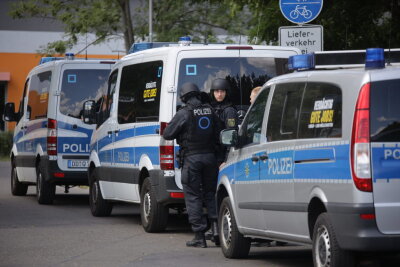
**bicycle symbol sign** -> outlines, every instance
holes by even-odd
[[[298,24],[302,24],[307,23],[313,20],[318,16],[322,9],[323,0],[280,0],[280,7],[281,11],[285,18],[294,23]]]

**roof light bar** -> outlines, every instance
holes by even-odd
[[[314,69],[315,67],[315,65],[314,54],[305,54],[303,55],[297,55],[289,57],[288,62],[288,66],[289,70],[307,70]]]
[[[384,68],[385,66],[384,49],[380,48],[370,48],[366,50],[366,54],[365,67],[367,69],[373,69]]]

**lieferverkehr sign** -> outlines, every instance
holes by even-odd
[[[297,26],[279,27],[279,41],[281,46],[286,46],[295,47],[299,48],[302,52],[304,54],[323,50],[323,27],[319,25],[314,26]]]

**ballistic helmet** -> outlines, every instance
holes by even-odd
[[[180,92],[180,96],[181,100],[185,102],[185,100],[187,100],[189,96],[194,95],[196,95],[200,93],[200,91],[197,85],[193,83],[187,82],[182,85]]]
[[[210,89],[211,91],[216,90],[225,90],[228,95],[230,92],[230,86],[229,82],[226,79],[218,78],[214,80],[213,81]]]

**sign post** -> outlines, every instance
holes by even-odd
[[[295,26],[279,27],[279,36],[280,46],[286,46],[295,47],[299,48],[302,52],[302,54],[311,53],[317,51],[323,51],[323,27],[320,25],[312,25],[308,26]]]
[[[322,10],[323,0],[280,0],[280,8],[282,13],[286,19],[294,23],[299,24],[304,24],[310,22],[316,18]]]
[[[286,19],[293,23],[298,24],[298,26],[286,27],[279,27],[279,41],[281,46],[290,46],[300,48],[303,54],[324,50],[323,49],[323,27],[320,25],[305,25],[305,23],[309,23],[317,17],[322,10],[323,0],[280,0],[280,8],[282,13]]]

